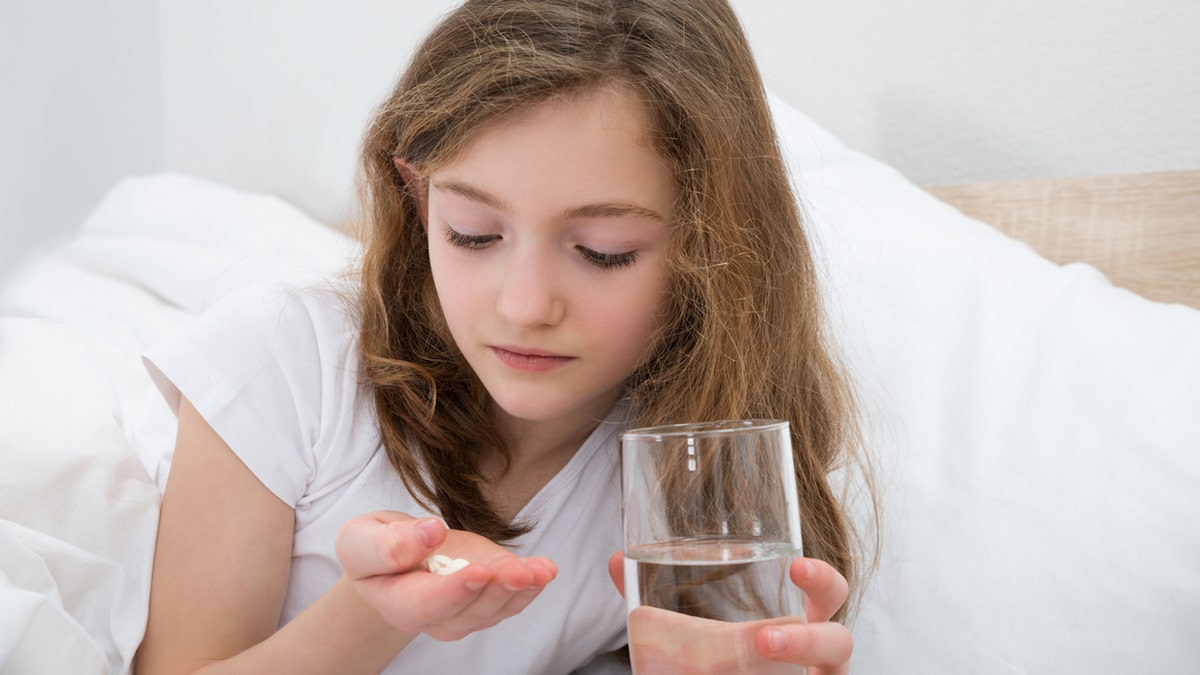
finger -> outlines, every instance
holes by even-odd
[[[360,595],[394,627],[407,632],[422,632],[456,618],[477,599],[493,580],[492,572],[483,564],[472,564],[452,575],[444,576],[420,570],[405,574],[371,576],[357,582]]]
[[[518,558],[510,554],[507,558],[488,565],[493,577],[487,586],[463,613],[468,622],[472,616],[482,622],[494,616],[502,618],[513,615],[522,610],[557,575],[557,568],[550,560],[543,558]]]
[[[525,559],[511,557],[490,566],[493,576],[493,581],[476,602],[471,611],[483,615],[494,614],[513,599],[515,594],[531,589],[543,587],[549,581],[550,571],[545,568],[550,561],[543,559]]]
[[[608,570],[611,578],[617,589],[623,597],[625,593],[624,586],[624,559],[622,551],[618,551],[611,556],[608,562]]]
[[[557,574],[557,568],[549,560],[542,558],[523,559],[511,557],[491,566],[492,578],[472,600],[467,595],[459,599],[467,600],[466,604],[447,605],[437,614],[426,614],[423,618],[431,624],[425,631],[437,640],[457,640],[473,632],[487,628],[521,612],[537,597],[545,586]],[[468,572],[473,565],[462,572]]]
[[[524,565],[528,567],[531,577],[530,583],[525,587],[513,591],[510,597],[494,612],[502,618],[513,616],[525,609],[557,575],[557,568],[550,560],[543,558],[531,558],[523,561]],[[505,589],[513,588],[512,584],[504,584]]]
[[[774,625],[761,629],[755,637],[755,647],[767,659],[819,668],[816,672],[810,670],[810,675],[845,675],[848,671],[848,665],[853,649],[853,640],[849,630],[840,624],[828,622],[806,624],[784,624]]]
[[[556,564],[552,561],[543,557],[526,558],[524,562],[534,576],[530,586],[532,588],[540,588],[545,586],[552,581],[556,577],[558,572]]]
[[[379,512],[353,519],[341,527],[335,540],[335,551],[349,578],[358,579],[379,575],[392,574],[417,568],[445,540],[446,528],[442,522],[434,518],[413,519],[407,515],[391,512]]]
[[[805,606],[808,620],[813,623],[828,621],[843,605],[847,600],[849,589],[846,579],[828,563],[816,559],[800,558],[792,562],[790,569],[790,578],[805,593],[806,601]]]

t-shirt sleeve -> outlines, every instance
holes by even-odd
[[[314,451],[320,436],[330,373],[347,366],[346,316],[329,292],[317,298],[308,290],[281,284],[271,284],[241,291],[228,296],[174,337],[153,347],[143,358],[155,384],[177,414],[181,397],[185,397],[221,438],[270,491],[294,509],[302,501],[315,474],[318,461]]]

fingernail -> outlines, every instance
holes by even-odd
[[[441,529],[440,523],[435,519],[430,518],[418,521],[415,525],[420,541],[424,547],[429,548],[434,546]]]
[[[477,591],[481,589],[486,586],[486,582],[484,581],[468,580],[470,581],[465,582],[465,586],[468,590],[473,591]]]
[[[784,651],[787,646],[787,635],[785,631],[778,629],[772,628],[766,630],[766,636],[768,649],[772,653],[778,653]]]
[[[804,574],[805,581],[806,580],[812,579],[816,573],[816,568],[814,564],[809,560],[805,560],[803,564]]]

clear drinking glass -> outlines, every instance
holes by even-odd
[[[645,675],[669,673],[805,673],[802,667],[768,661],[758,656],[754,643],[754,634],[766,624],[804,620],[804,602],[801,591],[789,580],[789,564],[802,553],[798,501],[788,422],[769,420],[739,420],[635,429],[622,433],[625,550],[624,559],[630,647],[634,673]]]

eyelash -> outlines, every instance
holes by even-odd
[[[632,251],[615,254],[608,254],[577,246],[577,249],[583,258],[592,264],[605,270],[623,268],[633,265],[639,257],[637,251]]]
[[[637,251],[632,251],[614,254],[603,253],[580,246],[575,247],[584,260],[602,269],[617,269],[630,266],[636,262],[639,256]],[[458,232],[451,228],[446,228],[446,238],[451,245],[470,250],[479,250],[487,247],[495,241],[499,239],[499,235],[469,235]]]
[[[449,243],[458,247],[472,250],[485,248],[499,237],[496,235],[468,235],[458,232],[451,228],[446,228],[446,236]]]

